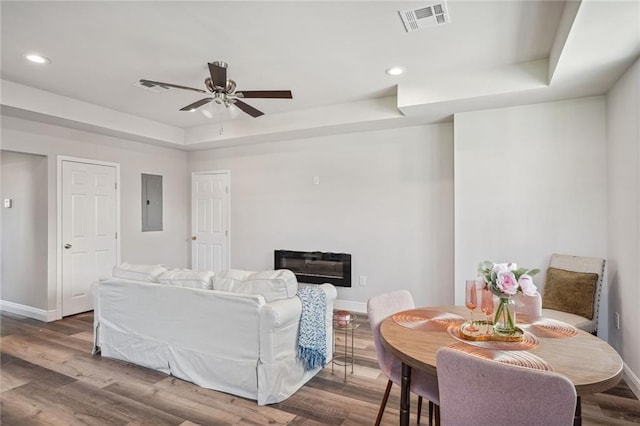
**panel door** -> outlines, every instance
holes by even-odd
[[[116,172],[115,167],[70,161],[62,161],[62,315],[66,316],[94,309],[91,289],[91,285],[100,278],[109,277],[117,259],[117,215]]]
[[[192,176],[192,269],[199,271],[204,271],[208,270],[218,272],[229,268],[229,219],[228,215],[229,205],[229,173],[193,174]]]

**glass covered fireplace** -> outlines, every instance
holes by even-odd
[[[274,255],[274,269],[287,269],[292,271],[299,282],[315,284],[330,283],[336,286],[347,287],[351,287],[351,255],[343,253],[315,252],[307,252],[284,250],[275,250]]]

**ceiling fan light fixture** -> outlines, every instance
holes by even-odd
[[[221,104],[225,103],[226,99],[226,95],[223,93],[219,92],[215,92],[213,95],[213,101],[217,104]]]
[[[41,55],[34,53],[24,54],[25,59],[33,63],[40,64],[47,64],[51,63],[51,60]]]
[[[237,118],[240,114],[241,110],[232,103],[230,103],[227,107],[227,111],[228,111],[231,118],[233,119]]]
[[[293,97],[291,90],[256,90],[244,91],[235,93],[236,83],[227,77],[227,63],[220,61],[208,63],[210,76],[204,80],[206,90],[175,84],[143,79],[140,80],[140,85],[147,87],[158,87],[179,89],[193,91],[210,95],[207,97],[199,100],[180,109],[180,111],[185,111],[192,112],[208,104],[212,107],[216,104],[225,109],[232,110],[239,110],[255,118],[262,116],[265,113],[238,99],[242,98],[281,99],[292,99]],[[213,108],[211,111],[213,115]]]

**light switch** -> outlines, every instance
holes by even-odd
[[[316,175],[317,176],[313,176],[313,184],[315,185],[319,185],[320,183],[320,177]]]
[[[12,208],[12,199],[8,198],[4,199],[4,208]]]

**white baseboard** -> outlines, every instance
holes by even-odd
[[[35,319],[40,321],[47,322],[55,321],[57,318],[57,311],[55,310],[48,311],[41,309],[8,301],[0,300],[0,310],[19,315]]]
[[[366,309],[366,303],[343,300],[335,300],[334,305],[334,309],[339,310],[346,310],[351,311],[357,313],[366,314],[367,310]]]
[[[640,380],[626,364],[623,364],[623,378],[636,397],[640,399]]]

